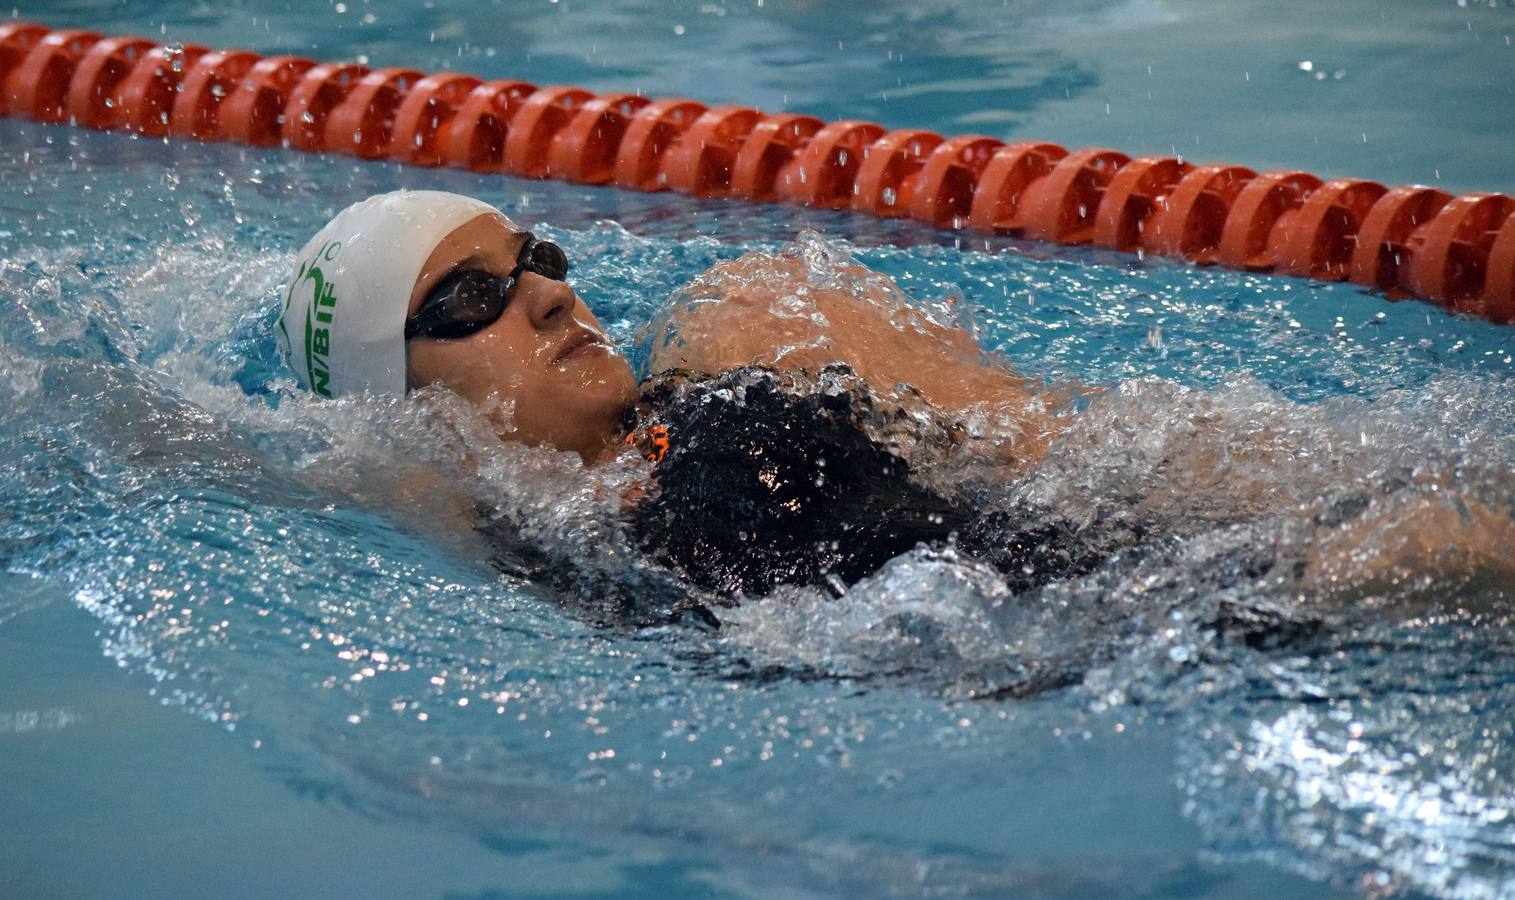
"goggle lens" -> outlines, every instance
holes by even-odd
[[[508,306],[522,272],[527,271],[557,281],[565,281],[569,266],[566,254],[558,245],[548,241],[538,241],[529,234],[517,258],[518,264],[507,276],[476,270],[463,270],[450,275],[428,293],[417,312],[406,322],[405,339],[423,335],[432,339],[451,340],[466,337],[496,322]]]
[[[546,278],[561,281],[565,280],[569,269],[569,264],[565,252],[557,245],[549,241],[536,241],[532,239],[529,248],[523,248],[523,258],[519,263],[525,269]]]

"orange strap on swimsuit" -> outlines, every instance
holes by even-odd
[[[630,446],[634,446],[645,459],[653,463],[661,462],[670,448],[669,428],[665,425],[658,422],[635,428],[625,439],[625,443]]]

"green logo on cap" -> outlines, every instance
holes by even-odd
[[[333,322],[337,303],[333,285],[327,281],[318,263],[334,260],[342,247],[341,242],[328,242],[309,262],[302,262],[291,285],[286,302],[286,312],[296,290],[309,282],[312,292],[311,301],[306,310],[304,328],[307,381],[312,391],[319,395],[330,398],[330,370],[328,359],[331,347],[331,326]],[[281,318],[281,329],[285,325]]]

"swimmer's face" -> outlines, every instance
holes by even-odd
[[[577,452],[588,462],[601,455],[617,435],[622,412],[635,398],[636,385],[627,362],[611,347],[600,324],[568,284],[524,270],[499,320],[479,331],[451,341],[419,335],[407,341],[409,378],[412,385],[440,383],[489,412],[503,438]],[[407,318],[415,314],[430,290],[455,270],[473,269],[505,277],[514,269],[527,236],[496,215],[485,214],[453,230],[430,255],[411,292]]]

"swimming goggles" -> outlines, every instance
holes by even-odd
[[[517,257],[517,265],[505,276],[474,269],[463,269],[450,274],[428,293],[416,313],[407,320],[404,335],[407,340],[419,335],[442,340],[460,339],[494,324],[507,308],[522,273],[527,271],[552,280],[565,281],[569,266],[566,255],[558,245],[548,241],[539,241],[529,233]]]

